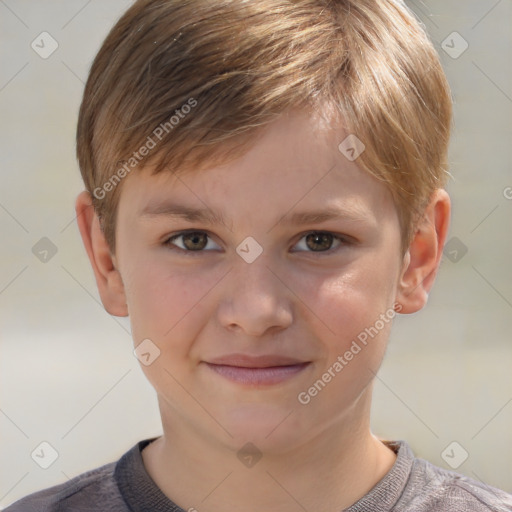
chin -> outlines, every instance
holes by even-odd
[[[222,423],[233,437],[226,437],[231,447],[237,450],[249,442],[253,444],[261,451],[277,453],[286,452],[304,440],[304,435],[307,429],[305,425],[300,425],[296,418],[292,408],[283,408],[268,404],[250,403],[237,406],[224,414]]]

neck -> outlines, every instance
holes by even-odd
[[[228,448],[214,439],[206,439],[183,423],[170,421],[172,414],[161,405],[164,435],[149,445],[142,452],[143,462],[149,474],[164,494],[184,510],[207,512],[244,510],[248,512],[272,509],[287,512],[303,511],[328,512],[347,508],[367,493],[391,468],[397,456],[370,432],[369,421],[354,421],[354,410],[345,418],[338,418],[304,443],[283,453],[264,452],[260,460],[253,464],[244,465],[237,456],[237,448]],[[368,410],[370,404],[363,398],[359,409]]]

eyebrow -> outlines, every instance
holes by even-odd
[[[151,218],[163,216],[164,217],[177,218],[191,222],[200,222],[207,223],[211,225],[220,224],[227,225],[225,217],[221,212],[216,212],[208,208],[194,208],[179,204],[166,202],[162,203],[148,204],[141,212],[141,217]],[[329,207],[319,210],[311,210],[282,215],[274,224],[274,226],[280,222],[291,225],[299,225],[319,223],[335,219],[342,219],[352,221],[364,221],[369,219],[360,209],[352,208],[348,209],[335,207]]]

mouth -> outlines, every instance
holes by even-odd
[[[274,355],[252,356],[241,354],[233,354],[231,355],[218,358],[208,361],[204,361],[208,368],[217,374],[233,382],[244,385],[256,386],[276,384],[287,380],[301,372],[312,363],[309,361],[302,361],[289,357]]]

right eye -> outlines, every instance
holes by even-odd
[[[195,252],[197,253],[204,252],[204,249],[208,247],[208,240],[209,236],[206,231],[188,230],[174,234],[165,240],[164,245],[174,251],[178,251],[188,255]],[[175,241],[182,239],[181,243],[176,245]],[[210,242],[214,242],[210,240]]]

